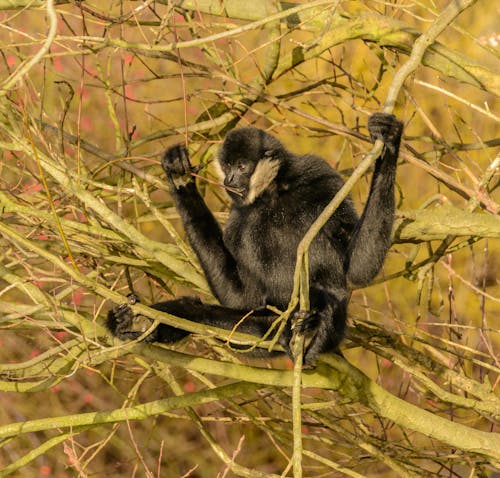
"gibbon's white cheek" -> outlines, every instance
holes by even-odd
[[[277,176],[279,170],[280,164],[279,160],[266,158],[260,160],[250,178],[247,195],[242,202],[246,205],[251,204],[267,189]],[[221,183],[223,183],[226,176],[223,171],[219,161],[218,160],[213,162],[214,172],[218,177]]]
[[[225,175],[221,167],[219,160],[215,160],[214,162],[213,160],[213,167],[215,175],[217,176],[221,184],[224,180],[225,179]]]
[[[280,165],[279,160],[274,159],[262,159],[258,162],[254,171],[251,176],[249,184],[248,193],[243,202],[247,205],[252,204],[255,200],[258,197],[267,189],[277,176]]]

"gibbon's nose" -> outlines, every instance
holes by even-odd
[[[234,172],[230,172],[225,176],[224,181],[224,185],[228,187],[234,187],[235,185],[235,176]]]

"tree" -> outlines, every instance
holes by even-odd
[[[500,228],[498,217],[499,117],[494,113],[500,93],[500,74],[495,68],[498,38],[483,36],[499,21],[493,5],[471,1],[409,5],[321,0],[297,4],[262,1],[107,2],[103,4],[0,0],[2,75],[0,79],[0,229],[2,248],[0,267],[0,389],[2,393],[0,477],[14,474],[64,476],[68,467],[78,476],[218,476],[484,476],[500,465],[498,326],[499,283],[495,276]],[[221,222],[226,218],[227,200],[215,183],[211,162],[224,133],[236,125],[255,124],[279,136],[293,150],[321,154],[342,172],[356,202],[365,199],[370,159],[359,160],[370,148],[365,126],[368,113],[388,108],[405,121],[405,142],[400,155],[398,209],[393,245],[382,274],[372,287],[356,291],[351,302],[349,336],[344,345],[346,360],[325,355],[315,370],[302,372],[281,357],[264,362],[231,353],[225,343],[227,332],[203,328],[145,306],[186,292],[211,297],[198,264],[186,243],[164,183],[158,158],[166,146],[184,140],[201,166],[199,183]],[[106,311],[133,290],[144,300],[134,307],[144,316],[198,332],[197,337],[171,349],[113,340],[102,326]],[[235,331],[230,337],[249,341]]]

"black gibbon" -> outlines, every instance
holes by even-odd
[[[228,221],[223,232],[199,193],[192,174],[194,170],[185,147],[179,144],[167,150],[162,161],[171,194],[191,245],[196,253],[212,292],[220,305],[207,304],[194,297],[184,297],[151,305],[156,309],[199,323],[262,337],[278,316],[265,306],[286,310],[291,297],[297,247],[309,227],[344,184],[339,174],[321,158],[314,155],[296,155],[286,149],[278,139],[255,127],[244,127],[233,130],[226,136],[219,153],[218,162],[232,202]],[[393,115],[378,113],[369,117],[368,126],[372,139],[381,139],[384,144],[383,152],[376,161],[369,194],[363,213],[359,218],[350,198],[345,199],[313,241],[309,251],[310,298],[311,310],[305,322],[309,339],[304,355],[304,365],[313,367],[317,354],[335,351],[343,337],[346,324],[347,307],[351,288],[368,285],[380,269],[389,246],[394,214],[394,185],[399,147],[403,126]],[[142,332],[130,331],[134,316],[128,305],[118,305],[108,313],[107,326],[114,335],[122,339],[136,339]],[[188,335],[187,331],[161,324],[146,338],[147,342],[173,343]],[[294,319],[293,313],[278,341],[290,355],[291,326]]]

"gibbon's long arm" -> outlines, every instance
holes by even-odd
[[[170,192],[180,216],[191,246],[197,255],[213,294],[221,304],[230,304],[234,307],[237,307],[243,294],[243,287],[236,262],[224,244],[222,231],[218,223],[200,195],[191,174],[193,170],[186,148],[180,145],[170,149],[166,152],[162,162],[170,187]]]
[[[369,119],[368,127],[373,140],[378,139],[384,141],[384,148],[382,154],[376,161],[369,194],[366,205],[350,240],[346,256],[345,268],[348,284],[356,286],[365,286],[369,284],[381,268],[387,252],[391,244],[391,232],[394,219],[394,186],[398,154],[402,131],[402,123],[398,122],[392,115],[374,114]]]

